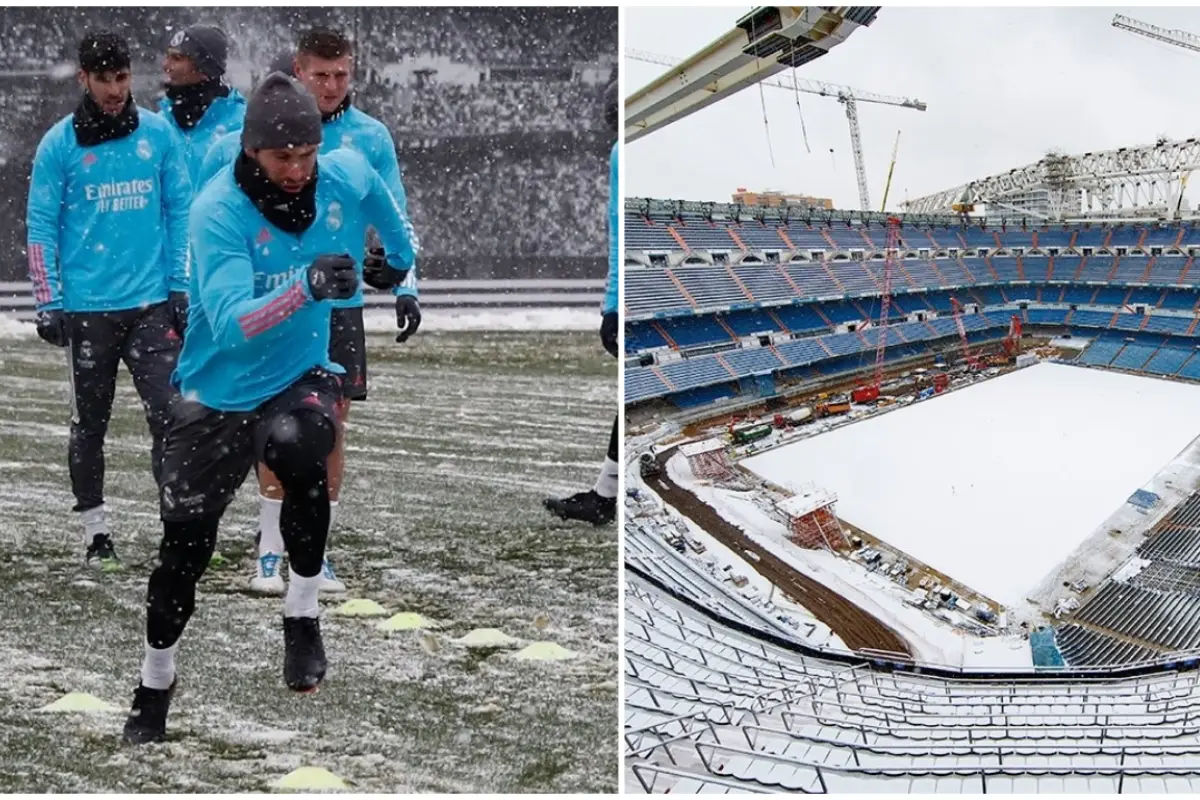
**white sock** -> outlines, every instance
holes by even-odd
[[[612,459],[606,458],[599,477],[593,490],[600,496],[604,498],[615,498],[618,491],[618,480],[619,470],[617,462],[613,461]]]
[[[338,513],[339,501],[335,500],[330,500],[330,515],[329,530],[332,531],[334,527]]]
[[[300,577],[289,567],[289,577],[285,599],[284,612],[284,617],[304,617],[317,618],[319,614],[318,592],[322,577],[321,573],[311,577]]]
[[[280,516],[282,501],[273,499],[260,495],[259,524],[261,535],[259,546],[259,556],[268,553],[283,554],[285,549],[280,528]]]
[[[108,534],[106,519],[106,509],[103,504],[83,512],[80,514],[84,527],[84,539],[85,545],[90,545],[96,535]]]
[[[144,659],[141,672],[141,682],[145,687],[158,690],[164,690],[169,689],[175,677],[175,658],[179,645],[179,640],[171,646],[164,649],[157,649],[146,643]]]

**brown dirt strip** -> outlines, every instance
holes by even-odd
[[[674,447],[657,456],[662,469],[660,475],[646,479],[665,501],[735,553],[745,551],[756,554],[759,561],[748,560],[749,564],[788,597],[803,607],[840,637],[847,647],[856,650],[871,649],[912,656],[911,647],[898,633],[875,617],[817,581],[799,572],[775,555],[752,540],[710,506],[672,481],[667,473],[666,462],[675,452]]]

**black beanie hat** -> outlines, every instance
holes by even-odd
[[[269,72],[278,72],[294,78],[294,69],[296,54],[295,50],[288,50],[277,55],[271,62],[268,69]]]
[[[248,101],[242,133],[243,146],[250,149],[275,149],[293,146],[318,145],[322,142],[322,118],[316,100],[300,82],[279,72],[272,72],[256,87]]]
[[[87,73],[95,74],[101,72],[131,68],[131,58],[128,45],[124,38],[114,33],[105,31],[86,34],[80,42],[78,55],[80,69]]]
[[[221,78],[226,70],[228,43],[227,36],[220,28],[208,25],[198,24],[177,32],[170,41],[168,49],[177,51],[193,61],[197,70],[211,79]]]

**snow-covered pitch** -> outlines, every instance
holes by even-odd
[[[821,434],[745,460],[742,465],[779,485],[799,487],[809,481],[839,494],[839,517],[999,602],[1018,604],[1034,586],[1200,433],[1200,386],[1059,364],[1039,364]]]

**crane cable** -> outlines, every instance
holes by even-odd
[[[809,146],[809,142],[807,136],[806,128],[800,104],[800,94],[798,86],[798,81],[795,67],[792,71],[793,84],[795,100],[801,124],[803,138],[807,153],[811,155],[811,150]]]
[[[762,107],[764,126],[767,138],[768,149],[773,169],[777,167],[773,153],[773,148],[770,134],[764,95],[762,83],[760,81],[757,85],[760,93],[760,102]]]

